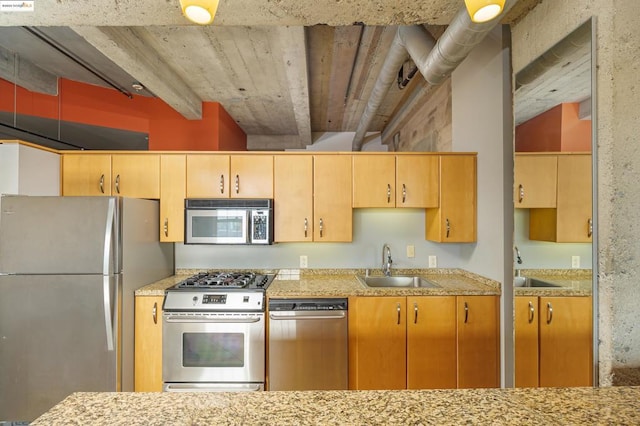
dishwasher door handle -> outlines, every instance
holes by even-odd
[[[342,319],[346,318],[346,312],[344,311],[334,312],[336,311],[330,311],[325,314],[315,311],[311,314],[307,312],[300,312],[290,311],[286,313],[281,312],[277,313],[270,313],[269,315],[270,319],[275,320],[315,320],[338,319]]]

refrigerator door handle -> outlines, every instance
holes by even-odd
[[[104,316],[108,351],[114,351],[114,328],[112,325],[112,318],[111,314],[112,310],[111,296],[110,283],[110,276],[103,276],[103,292],[104,312]]]

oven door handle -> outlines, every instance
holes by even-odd
[[[330,311],[325,314],[321,312],[296,312],[290,311],[286,313],[270,313],[269,315],[270,319],[275,320],[315,320],[338,319],[343,319],[347,316],[344,311],[339,312]]]
[[[240,323],[257,323],[262,319],[259,317],[229,318],[200,317],[178,316],[174,316],[168,315],[164,317],[166,322],[173,323]]]

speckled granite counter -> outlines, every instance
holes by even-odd
[[[295,392],[217,393],[79,393],[73,394],[31,424],[35,426],[52,425],[242,425],[405,425],[412,424],[433,425],[471,424],[512,425],[516,424],[539,425],[559,424],[564,425],[596,424],[601,425],[640,425],[640,387],[611,387],[604,388],[488,389],[441,390],[425,391],[317,391]]]
[[[416,295],[500,295],[500,283],[460,269],[434,269],[396,270],[394,275],[403,275],[420,276],[439,285],[435,288],[370,288],[361,283],[355,275],[365,275],[365,270],[351,269],[338,270],[320,269],[318,270],[301,270],[298,276],[293,279],[288,279],[289,275],[280,273],[267,290],[267,297],[271,298],[316,297],[334,297],[399,295],[403,296]],[[135,292],[135,296],[162,296],[165,290],[199,271],[191,270],[179,270],[175,275],[143,287]]]
[[[519,271],[523,277],[539,279],[560,286],[551,288],[547,287],[540,287],[536,288],[526,287],[514,287],[514,294],[517,296],[591,296],[592,292],[592,274],[591,270],[579,269],[578,270],[570,269],[550,270],[536,269],[524,270]]]

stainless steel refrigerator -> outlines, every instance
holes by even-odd
[[[133,391],[133,375],[134,291],[142,286],[174,274],[173,244],[159,242],[159,201],[109,197],[50,197],[5,195],[0,198],[0,421],[32,421],[74,391]]]

